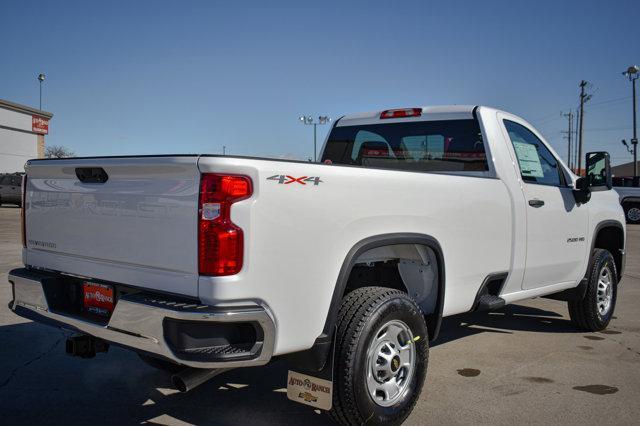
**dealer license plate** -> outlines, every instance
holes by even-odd
[[[114,308],[114,290],[113,286],[85,281],[83,284],[83,306],[85,311],[94,314],[102,316],[110,316]]]

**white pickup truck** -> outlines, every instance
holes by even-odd
[[[446,106],[397,109],[349,115],[336,120],[325,143],[321,163],[209,155],[79,158],[27,162],[23,209],[24,267],[9,273],[14,298],[10,306],[17,315],[78,332],[67,340],[67,352],[89,358],[113,343],[134,350],[154,366],[176,371],[173,382],[185,391],[225,369],[266,364],[277,357],[289,359],[288,397],[329,410],[333,419],[342,424],[399,423],[409,415],[421,391],[426,376],[429,342],[437,338],[442,317],[476,310],[495,309],[526,298],[545,296],[568,301],[570,317],[579,329],[602,330],[608,325],[616,305],[617,287],[625,265],[625,217],[611,184],[608,153],[587,153],[588,177],[577,178],[531,125],[513,114],[482,106]]]

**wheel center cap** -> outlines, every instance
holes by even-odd
[[[393,373],[397,372],[400,366],[400,359],[398,355],[397,355],[393,357],[391,363],[391,369]]]

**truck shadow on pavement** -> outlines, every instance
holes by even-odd
[[[292,423],[309,426],[329,423],[327,415],[316,413],[312,408],[288,401],[286,395],[287,364],[279,360],[267,366],[234,370],[217,377],[186,394],[179,393],[173,389],[168,375],[143,364],[134,353],[117,347],[111,347],[108,353],[89,360],[72,358],[64,354],[65,332],[30,322],[0,326],[0,336],[4,346],[0,353],[0,410],[4,424],[23,424],[40,423],[44,420],[48,424],[108,423],[113,424],[151,423],[158,424],[250,424],[254,425]],[[434,347],[478,333],[513,333],[519,331],[562,333],[577,332],[559,313],[518,305],[511,305],[499,311],[461,315],[445,319],[439,339],[434,343]]]
[[[548,333],[580,333],[571,322],[556,312],[522,305],[512,304],[491,312],[479,312],[467,313],[444,318],[438,339],[432,345],[433,347],[468,336],[487,332],[491,333],[512,334],[517,331],[522,331]]]
[[[72,358],[63,353],[67,332],[31,322],[0,326],[0,336],[3,346],[0,350],[0,413],[3,425],[24,424],[136,424],[144,423],[161,424],[205,424],[226,425],[249,424],[253,425],[299,423],[309,426],[326,424],[330,421],[326,415],[317,413],[310,407],[288,401],[286,395],[287,365],[280,360],[267,366],[233,370],[215,378],[186,394],[179,393],[172,386],[169,374],[147,366],[132,352],[112,345],[107,354],[99,354],[93,359]],[[7,316],[6,307],[0,307],[1,313]]]

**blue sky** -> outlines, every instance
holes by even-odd
[[[580,79],[591,81],[594,95],[584,114],[586,150],[610,150],[615,164],[632,160],[619,141],[631,136],[631,84],[620,74],[629,64],[640,63],[638,27],[639,1],[470,1],[466,2],[400,1],[335,2],[123,1],[5,1],[0,2],[0,37],[3,41],[0,72],[0,98],[38,107],[38,72],[46,72],[42,108],[55,113],[46,143],[69,146],[78,155],[152,154],[157,153],[220,153],[225,144],[231,154],[306,158],[312,154],[312,129],[298,122],[300,114],[340,116],[346,113],[389,108],[444,104],[482,104],[498,107],[520,115],[534,123],[561,154],[566,157],[566,143],[559,132],[567,126],[559,111],[577,107]],[[318,132],[324,139],[327,127]]]

